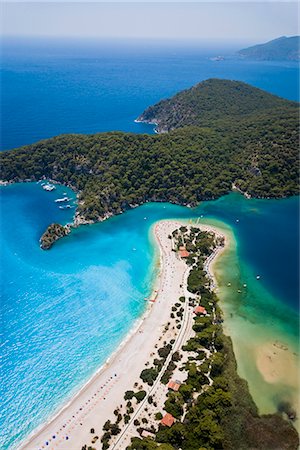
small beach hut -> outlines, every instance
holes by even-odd
[[[198,306],[194,309],[194,313],[197,315],[206,315],[207,313],[206,309],[202,306],[198,305],[200,306]]]
[[[180,246],[179,249],[179,254],[181,258],[187,258],[189,255],[189,253],[184,246]]]
[[[173,424],[175,420],[173,416],[169,413],[166,413],[164,417],[162,418],[160,423],[164,426],[166,426],[171,427]]]
[[[171,380],[168,384],[167,386],[169,390],[170,389],[176,392],[179,390],[181,384],[180,382],[176,380],[176,381]]]

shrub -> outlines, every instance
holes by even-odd
[[[131,391],[126,391],[124,397],[125,400],[131,400],[133,398],[134,394],[134,392],[130,390]]]
[[[141,372],[140,376],[142,380],[151,386],[157,377],[158,373],[156,369],[154,368],[148,368],[150,369],[145,369]]]
[[[146,395],[146,391],[142,390],[140,391],[135,394],[135,398],[136,398],[138,403],[142,401],[144,399]]]

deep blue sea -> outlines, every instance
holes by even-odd
[[[1,149],[8,149],[64,133],[92,133],[111,130],[118,130],[136,132],[152,132],[153,127],[145,124],[137,124],[133,121],[145,108],[164,98],[168,97],[205,79],[212,77],[241,80],[280,96],[295,100],[299,99],[299,70],[296,62],[257,62],[240,60],[233,55],[240,47],[238,43],[224,49],[222,45],[208,49],[194,43],[183,44],[142,41],[120,42],[122,41],[106,42],[46,41],[33,42],[23,39],[22,41],[5,40],[2,44],[1,93],[2,126],[1,131]],[[223,61],[211,61],[210,57],[222,54],[227,58]]]
[[[259,272],[262,285],[272,300],[275,310],[264,311],[264,320],[282,321],[292,339],[297,340],[298,331],[297,322],[298,296],[299,201],[296,197],[284,200],[247,200],[235,193],[213,202],[202,203],[196,210],[165,204],[148,204],[99,224],[79,228],[48,251],[40,250],[38,239],[50,222],[66,223],[72,220],[74,209],[60,210],[54,200],[67,193],[73,207],[76,195],[62,185],[52,192],[45,192],[39,183],[14,184],[1,189],[1,334],[1,370],[2,374],[0,420],[1,433],[0,448],[11,449],[44,421],[84,383],[112,352],[144,310],[144,298],[151,289],[156,265],[155,250],[151,243],[151,226],[155,221],[165,218],[192,218],[201,215],[225,222],[234,233],[238,246],[239,265],[243,276],[252,277]],[[298,68],[294,63],[248,62],[232,58],[234,48],[206,50],[175,45],[99,43],[51,43],[45,41],[38,44],[9,42],[3,46],[2,85],[2,149],[8,149],[61,133],[74,132],[87,133],[114,129],[138,132],[153,132],[152,127],[132,122],[144,108],[157,101],[208,77],[219,77],[243,80],[289,99],[298,99]],[[252,307],[263,308],[249,287],[247,302]],[[209,56],[228,55],[223,62],[210,61]]]

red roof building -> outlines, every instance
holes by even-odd
[[[167,386],[169,390],[170,389],[176,392],[179,390],[181,383],[180,383],[177,381],[173,381],[171,380],[168,384]]]
[[[185,258],[189,256],[189,253],[184,246],[180,246],[179,249],[179,254],[181,258]]]
[[[162,419],[160,423],[165,426],[171,427],[173,424],[175,420],[173,416],[169,413],[166,413],[164,417]]]
[[[194,309],[194,313],[197,315],[203,314],[204,315],[208,314],[207,313],[206,309],[202,306],[198,305],[200,306],[198,306]]]

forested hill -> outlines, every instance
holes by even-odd
[[[279,108],[279,109],[296,106],[296,104],[266,92],[242,82],[236,81],[217,79],[208,79],[186,90],[180,92],[169,99],[163,100],[148,108],[139,116],[137,120],[145,122],[156,123],[158,132],[166,132],[179,127],[192,125],[201,126],[211,126],[211,122],[220,119],[238,119],[262,112],[266,112]],[[256,122],[255,116],[251,119]]]
[[[296,36],[288,37],[283,36],[273,40],[266,43],[257,45],[243,49],[238,52],[240,56],[248,59],[265,60],[283,60],[300,61],[300,36]]]
[[[195,205],[203,199],[214,199],[231,191],[233,183],[241,189],[256,197],[282,197],[298,194],[298,105],[263,92],[242,83],[214,80],[210,80],[178,95],[166,103],[171,107],[165,107],[163,119],[170,117],[170,128],[176,128],[183,124],[187,126],[160,135],[140,135],[118,132],[112,132],[93,135],[64,135],[2,153],[0,157],[2,181],[37,180],[45,177],[73,186],[79,193],[78,215],[84,219],[95,221],[112,214],[116,214],[147,201],[167,201],[179,204]],[[201,112],[203,107],[202,98],[207,98],[205,112]],[[204,91],[205,95],[201,96],[198,91]],[[169,117],[166,111],[173,111]]]

